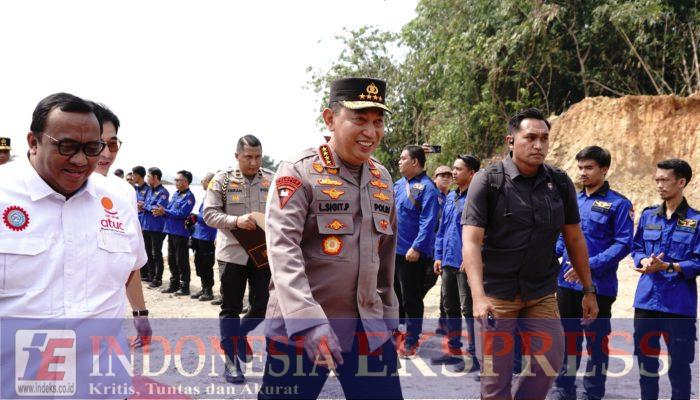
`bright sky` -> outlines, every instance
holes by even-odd
[[[341,45],[334,37],[342,33],[343,27],[354,29],[364,25],[374,25],[384,30],[397,31],[414,17],[417,0],[291,1],[131,1],[23,1],[0,2],[0,36],[2,40],[0,74],[0,135],[12,138],[13,154],[23,156],[27,149],[26,138],[33,110],[39,100],[52,93],[63,91],[106,104],[117,114],[123,124],[118,136],[125,142],[114,166],[129,170],[133,165],[159,166],[167,176],[180,169],[188,169],[198,176],[232,164],[235,142],[243,134],[253,134],[261,139],[265,153],[278,160],[288,158],[305,148],[321,143],[322,137],[316,122],[319,106],[317,95],[303,87],[310,78],[306,67],[328,67],[340,51]]]

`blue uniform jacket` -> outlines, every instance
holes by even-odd
[[[679,263],[682,272],[670,272],[663,271],[640,275],[633,305],[636,308],[697,317],[697,293],[696,278],[700,272],[700,213],[689,206],[685,198],[669,220],[665,218],[665,204],[646,208],[642,213],[634,239],[632,254],[635,266],[639,267],[642,259],[654,254],[664,253],[663,261]]]
[[[581,226],[587,245],[592,278],[598,289],[598,294],[607,296],[616,297],[618,290],[617,270],[620,261],[631,252],[634,230],[632,204],[627,198],[610,188],[607,181],[601,188],[587,197],[584,189],[576,196],[581,219]],[[582,285],[578,283],[569,283],[564,280],[564,273],[571,268],[562,235],[560,235],[556,248],[558,257],[563,257],[561,270],[558,277],[558,283],[559,287],[582,291]]]
[[[203,216],[204,200],[199,209],[197,216],[197,221],[195,225],[194,230],[192,237],[199,240],[208,241],[214,241],[217,233],[217,229],[209,226],[204,222]]]
[[[194,208],[195,202],[195,197],[189,189],[185,189],[183,192],[177,191],[171,196],[170,201],[165,209],[165,222],[164,233],[178,236],[189,237],[190,233],[186,228],[184,222]]]
[[[446,199],[445,205],[435,243],[435,249],[434,260],[442,260],[442,267],[448,267],[459,268],[462,262],[462,244],[461,229],[462,231],[461,218],[467,196],[467,191],[460,193],[456,190],[450,192]]]
[[[142,186],[134,185],[136,193],[137,202],[142,202],[145,204],[151,190],[149,186],[145,182]],[[144,229],[145,213],[144,211],[139,211],[138,214],[139,221],[141,225],[142,230]]]
[[[394,189],[398,223],[397,254],[404,256],[409,249],[413,248],[421,253],[421,257],[430,258],[433,254],[435,237],[439,211],[438,198],[439,191],[424,172],[409,180],[410,191],[415,201],[415,205],[410,199],[406,191],[406,177],[402,178],[394,183]]]
[[[168,203],[169,192],[161,184],[158,187],[150,189],[143,208],[143,223],[142,228],[144,231],[163,232],[166,216],[155,216],[151,214],[152,210],[161,206],[165,207]]]

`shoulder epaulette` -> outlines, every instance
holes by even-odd
[[[314,148],[309,148],[302,151],[290,159],[289,160],[290,163],[296,163],[310,157],[315,156],[316,152]]]
[[[275,172],[267,168],[261,167],[261,170],[263,174],[275,175]]]
[[[661,206],[659,205],[653,205],[645,207],[642,211],[643,212],[650,209],[656,209]]]

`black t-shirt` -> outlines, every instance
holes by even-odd
[[[488,172],[484,169],[478,172],[471,183],[467,202],[462,215],[462,224],[485,228],[485,236],[482,250],[484,285],[487,296],[513,301],[518,293],[523,300],[533,300],[556,292],[559,264],[555,254],[556,241],[564,224],[578,224],[580,220],[575,188],[572,181],[567,177],[568,199],[564,202],[553,178],[542,165],[536,176],[528,177],[521,175],[511,158],[503,159],[504,183],[493,211],[493,221],[489,220],[489,194]]]

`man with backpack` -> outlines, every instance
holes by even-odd
[[[493,164],[475,176],[469,188],[469,194],[462,218],[463,232],[463,268],[467,274],[473,298],[473,313],[477,323],[477,353],[481,367],[481,398],[545,398],[562,363],[564,347],[564,337],[556,301],[557,278],[560,268],[555,252],[555,244],[561,231],[573,267],[582,284],[583,292],[582,308],[584,325],[592,322],[597,316],[596,288],[592,283],[585,240],[579,224],[580,220],[574,185],[564,172],[544,163],[549,144],[549,123],[538,109],[525,109],[510,119],[506,139],[510,154],[501,162]],[[514,333],[517,329],[523,345],[523,358],[529,358],[528,369],[521,372],[511,391]]]

